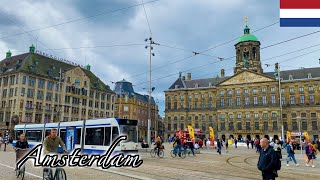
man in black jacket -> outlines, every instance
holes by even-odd
[[[263,180],[274,180],[276,175],[275,168],[276,162],[276,158],[275,153],[272,147],[269,146],[269,143],[267,139],[266,138],[262,138],[260,142],[261,147],[259,160],[257,166],[258,168],[262,173]]]

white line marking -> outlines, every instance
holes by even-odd
[[[37,175],[27,172],[24,173],[27,174],[28,174],[35,177],[42,179],[43,177]],[[15,169],[15,167],[8,166],[8,165],[0,163],[0,165],[4,166],[8,168]]]
[[[111,173],[120,175],[133,178],[143,180],[153,180],[152,178],[144,177],[139,176],[131,174],[120,172],[115,171],[107,169],[102,169],[93,167],[89,167],[92,169],[99,170],[99,171],[103,171]]]

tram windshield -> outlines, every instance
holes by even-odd
[[[127,135],[127,140],[124,142],[132,142],[137,143],[137,133],[136,126],[124,125],[120,125],[120,131],[122,135]]]

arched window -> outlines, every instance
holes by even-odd
[[[252,53],[253,59],[256,59],[256,50],[255,46],[252,50]]]

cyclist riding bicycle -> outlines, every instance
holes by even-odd
[[[51,131],[50,135],[46,137],[43,144],[44,144],[44,152],[47,153],[58,153],[58,149],[59,145],[62,147],[64,152],[67,152],[65,145],[61,138],[57,136],[57,129],[51,129]]]
[[[17,161],[22,157],[25,152],[26,151],[19,151],[21,150],[25,150],[29,148],[29,145],[26,139],[25,134],[20,134],[19,139],[16,143],[15,149],[16,151],[16,161]],[[17,166],[16,169],[17,171]]]
[[[63,148],[63,152],[67,152],[65,145],[61,138],[57,136],[57,129],[51,129],[51,131],[50,135],[45,138],[43,145],[45,154],[50,153],[58,153],[58,149],[59,145]],[[50,172],[50,168],[44,168],[43,170],[44,174],[44,178],[47,179],[51,179],[47,177],[50,176],[51,173],[48,172]]]
[[[153,149],[156,150],[157,150],[157,155],[159,156],[160,151],[162,143],[160,137],[157,137],[156,140],[155,144],[153,144],[157,146]]]
[[[181,141],[179,137],[180,136],[176,136],[175,142],[173,144],[175,155],[177,152],[180,158],[181,156]],[[176,143],[176,147],[175,145]]]

